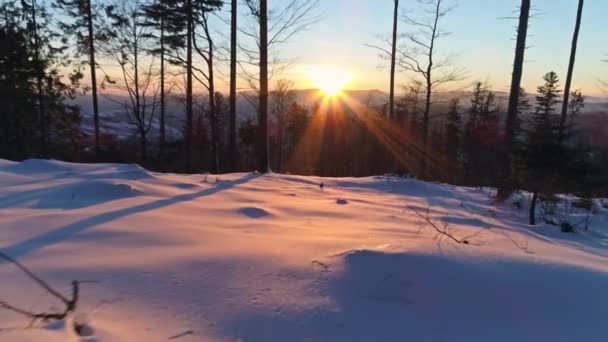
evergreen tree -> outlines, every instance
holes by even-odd
[[[543,78],[545,83],[537,88],[536,104],[533,117],[533,122],[527,133],[527,137],[522,147],[520,158],[525,187],[533,193],[533,199],[530,210],[530,224],[535,225],[535,210],[537,200],[540,194],[549,195],[554,193],[558,178],[563,165],[564,152],[559,133],[559,116],[556,109],[560,102],[559,78],[555,72],[549,72]]]
[[[450,100],[447,116],[445,148],[448,159],[452,166],[458,166],[460,157],[461,133],[461,126],[460,101],[457,97]]]
[[[159,76],[159,142],[159,151],[162,155],[162,149],[166,142],[166,76],[167,46],[170,46],[171,33],[179,30],[179,24],[171,18],[172,13],[171,8],[173,0],[155,0],[153,3],[143,6],[142,10],[147,19],[143,24],[153,29],[146,34],[157,42],[151,49],[151,55],[158,56],[160,65]]]
[[[71,36],[75,38],[78,54],[88,56],[88,63],[90,70],[93,110],[94,132],[94,145],[97,155],[100,149],[100,133],[99,112],[97,83],[96,46],[101,41],[105,40],[105,37],[97,32],[95,19],[100,17],[98,10],[92,2],[94,0],[56,0],[55,6],[63,11],[66,19],[60,22],[60,26],[66,36]]]
[[[63,103],[68,98],[72,98],[81,76],[78,72],[65,76],[59,71],[67,69],[66,60],[62,54],[64,49],[55,47],[51,44],[57,37],[49,29],[49,18],[44,7],[38,7],[36,25],[34,25],[30,6],[27,2],[5,1],[0,4],[0,105],[2,109],[0,113],[0,158],[21,159],[32,157],[46,149],[51,156],[73,159],[77,157],[80,142],[79,135],[80,114],[77,108]],[[41,105],[45,106],[44,130],[39,130],[41,118],[38,114]]]

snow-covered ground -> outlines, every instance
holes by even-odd
[[[608,341],[608,212],[602,211],[593,219],[592,230],[585,234],[566,234],[551,226],[527,227],[525,214],[509,204],[496,206],[484,191],[396,178],[330,179],[281,175],[235,174],[218,176],[155,174],[134,165],[84,165],[35,160],[16,163],[0,160],[0,250],[19,260],[51,284],[69,294],[71,280],[84,280],[75,320],[91,326],[94,336],[86,341],[542,341]],[[37,312],[62,306],[24,276],[14,265],[0,260],[0,300]],[[58,323],[27,328],[28,318],[0,309],[0,341],[61,341],[78,340],[67,326]],[[428,208],[433,221],[449,223],[449,232],[459,238],[468,236],[466,245],[438,239],[432,227],[422,225],[412,209],[422,213]]]

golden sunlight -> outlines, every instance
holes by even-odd
[[[328,97],[332,97],[338,95],[352,79],[352,76],[343,70],[335,69],[328,69],[312,68],[309,72],[310,81],[314,87],[318,88]]]

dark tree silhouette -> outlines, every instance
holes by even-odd
[[[518,26],[516,43],[515,56],[511,84],[506,122],[505,127],[505,146],[506,152],[504,155],[504,161],[502,171],[504,174],[504,182],[510,182],[511,174],[511,154],[513,150],[514,132],[517,121],[518,108],[520,103],[519,99],[521,88],[521,83],[523,75],[523,66],[525,58],[526,43],[528,30],[528,24],[530,16],[531,4],[530,0],[522,0],[520,10],[519,22]],[[511,190],[503,183],[498,192],[498,198],[506,198]]]
[[[229,113],[229,149],[230,171],[236,171],[237,167],[237,154],[236,109],[237,87],[237,57],[238,21],[238,0],[231,0],[231,12],[230,59],[230,82]]]
[[[271,77],[290,67],[291,63],[283,61],[277,56],[273,56],[272,65],[269,64],[269,55],[272,48],[286,43],[289,39],[318,21],[316,17],[310,14],[318,6],[319,0],[292,0],[282,8],[273,10],[274,16],[269,24],[269,8],[266,0],[244,0],[253,21],[252,30],[241,30],[241,33],[254,41],[256,47],[250,48],[240,45],[247,60],[241,63],[242,69],[249,84],[257,93],[257,102],[258,124],[257,130],[258,136],[257,148],[258,160],[258,171],[263,172],[270,171],[269,158],[268,113],[269,81]],[[248,71],[244,64],[258,68],[257,76],[254,72]]]
[[[404,22],[415,30],[405,34],[406,43],[398,50],[400,66],[405,70],[413,73],[422,79],[425,93],[421,135],[424,149],[423,164],[422,169],[425,174],[429,156],[428,146],[429,126],[433,94],[438,87],[446,83],[462,79],[462,70],[453,68],[451,57],[439,57],[437,53],[437,45],[439,40],[449,35],[449,32],[443,31],[440,27],[441,20],[452,11],[453,7],[446,7],[444,0],[418,0],[419,4],[425,8],[425,17],[419,19],[409,15],[404,16]]]
[[[560,122],[560,130],[564,130],[567,123],[569,105],[569,101],[570,95],[576,56],[578,42],[581,24],[584,5],[584,0],[579,0],[576,20],[574,32],[572,40],[572,44],[567,75],[565,83],[564,94],[564,99],[562,105],[561,117]]]
[[[60,22],[60,25],[66,35],[75,35],[79,49],[78,50],[88,55],[90,72],[93,108],[94,132],[94,144],[96,153],[99,154],[100,148],[100,132],[97,76],[96,69],[97,69],[95,49],[95,41],[103,38],[96,34],[94,26],[94,12],[92,0],[57,0],[56,6],[64,11],[69,21]]]
[[[398,28],[399,0],[394,0],[394,9],[393,26],[392,39],[391,62],[390,78],[389,101],[389,117],[394,120],[395,116],[395,84],[396,62],[396,58],[398,39]]]

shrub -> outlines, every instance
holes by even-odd
[[[579,209],[584,209],[589,211],[591,210],[593,206],[593,202],[592,199],[584,198],[580,198],[573,201],[572,206]]]
[[[575,231],[574,226],[568,222],[565,221],[560,224],[561,230],[562,232],[567,233],[574,233]]]

